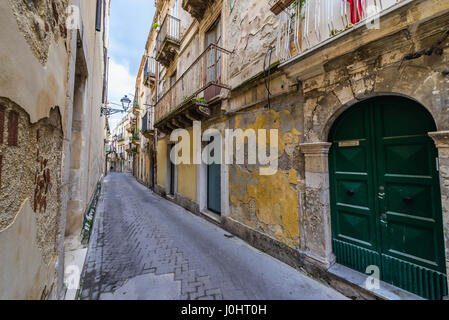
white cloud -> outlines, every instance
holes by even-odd
[[[135,77],[131,75],[128,68],[115,62],[111,58],[109,68],[108,99],[110,103],[116,103],[120,104],[120,101],[123,96],[135,92]],[[117,114],[110,117],[110,128],[113,129],[118,122],[125,114]],[[121,108],[115,105],[111,105],[112,108]],[[131,101],[133,98],[131,95],[130,97]]]
[[[110,102],[119,103],[120,99],[126,94],[126,95],[135,91],[135,83],[136,79],[135,76],[131,75],[128,68],[122,65],[115,63],[111,58],[109,68],[109,98]]]

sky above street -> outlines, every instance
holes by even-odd
[[[110,59],[109,72],[109,102],[120,103],[120,100],[126,93],[132,100],[135,89],[135,82],[142,56],[144,53],[147,37],[151,27],[155,9],[153,0],[111,0],[110,23],[110,32],[109,55]],[[110,129],[113,129],[118,121],[125,115],[119,114],[111,117]]]

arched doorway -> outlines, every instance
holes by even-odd
[[[447,294],[447,287],[443,235],[441,200],[438,167],[438,153],[433,141],[426,133],[436,131],[436,126],[431,116],[424,107],[412,100],[395,96],[371,98],[354,106],[342,114],[336,121],[331,129],[329,139],[332,145],[329,155],[330,189],[333,250],[339,263],[364,273],[368,266],[378,266],[382,280],[429,299],[440,299]]]

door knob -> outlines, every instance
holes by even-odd
[[[378,194],[378,198],[380,199],[384,199],[384,198],[386,194],[381,192],[379,193]]]

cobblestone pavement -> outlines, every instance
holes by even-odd
[[[231,299],[241,300],[250,299],[346,299],[342,295],[279,261],[251,247],[241,240],[230,236],[227,232],[203,219],[156,195],[140,184],[129,174],[112,173],[105,179],[89,247],[82,282],[81,299],[157,299],[208,300]]]

